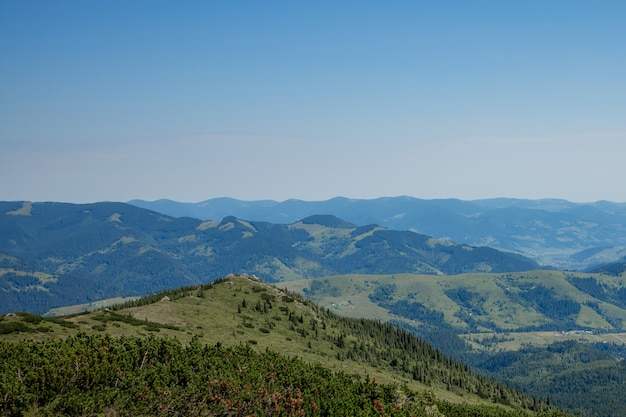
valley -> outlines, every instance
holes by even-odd
[[[0,1],[0,179],[0,417],[626,417],[626,130],[626,1],[328,1]]]
[[[288,224],[276,224],[227,216],[220,220],[181,219],[119,202],[86,204],[0,202],[0,226],[4,237],[0,244],[0,339],[9,343],[70,343],[79,337],[174,340],[184,348],[197,342],[215,345],[240,346],[315,363],[333,372],[346,373],[355,381],[373,378],[390,387],[406,387],[409,398],[421,398],[421,408],[479,407],[479,415],[554,413],[551,404],[585,416],[614,417],[626,409],[618,393],[625,378],[626,282],[623,262],[600,265],[588,272],[543,268],[536,261],[516,253],[435,238],[410,231],[393,230],[373,224],[360,226],[331,215],[313,215]],[[142,375],[140,365],[132,375]]]
[[[625,276],[579,273],[568,271],[528,271],[521,273],[491,274],[466,274],[437,277],[411,274],[338,276],[284,283],[284,287],[305,295],[331,311],[349,317],[366,317],[387,322],[409,330],[456,359],[470,364],[477,372],[484,373],[534,395],[548,394],[554,403],[584,415],[611,416],[621,415],[622,403],[618,394],[621,385],[626,379],[626,336],[624,326],[626,304],[623,298]]]
[[[478,271],[501,272],[538,269],[537,263],[522,256],[485,247],[475,247],[432,238],[415,232],[391,230],[374,225],[357,226],[331,215],[311,216],[288,225],[246,221],[230,216],[218,221],[205,221],[189,218],[175,218],[122,203],[69,204],[55,203],[0,202],[0,229],[4,233],[0,243],[0,312],[23,311],[42,314],[53,308],[86,303],[114,297],[139,296],[169,288],[197,284],[231,273],[251,273],[268,282],[279,282],[350,273],[402,273],[453,274]]]

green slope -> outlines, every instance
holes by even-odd
[[[626,414],[626,403],[619,394],[626,380],[626,336],[624,329],[626,314],[626,277],[555,271],[528,271],[521,273],[491,274],[466,274],[451,276],[434,276],[405,274],[336,276],[284,284],[290,289],[302,293],[322,306],[344,316],[374,318],[399,325],[416,333],[447,353],[468,362],[478,370],[537,396],[549,396],[554,403],[578,413],[600,417],[617,417]]]
[[[599,274],[539,270],[496,274],[466,274],[439,276],[412,274],[374,275],[343,275],[291,282],[283,284],[286,288],[303,294],[320,305],[345,316],[374,318],[385,320],[399,320],[416,326],[438,324],[448,326],[461,333],[473,334],[542,331],[561,332],[575,330],[586,330],[596,333],[618,333],[624,331],[626,324],[626,276],[615,277]]]
[[[332,376],[341,385],[346,377],[356,386],[348,386],[347,391],[363,389],[363,381],[377,380],[390,395],[376,394],[375,399],[380,400],[391,415],[393,407],[406,403],[408,408],[399,407],[398,415],[423,415],[428,407],[450,410],[451,415],[462,415],[469,410],[481,410],[474,415],[528,415],[534,410],[547,409],[545,405],[490,379],[472,374],[465,365],[450,359],[404,330],[376,321],[342,318],[320,308],[315,304],[248,276],[231,276],[212,285],[189,287],[129,303],[112,311],[99,311],[61,318],[45,319],[27,314],[5,315],[0,322],[0,340],[19,345],[4,345],[3,351],[36,351],[48,345],[53,352],[61,352],[75,345],[82,346],[81,340],[89,334],[106,334],[115,339],[89,338],[86,349],[96,346],[96,351],[128,350],[128,342],[139,347],[127,372],[133,379],[125,382],[126,386],[146,386],[148,397],[156,395],[146,383],[141,364],[146,363],[156,366],[172,351],[179,355],[196,355],[198,347],[193,347],[192,352],[181,352],[182,346],[194,345],[248,346],[266,359],[269,352],[277,352],[281,358],[297,357],[305,363],[316,364],[345,376]],[[105,386],[110,396],[99,400],[104,406],[117,407],[129,399],[107,384],[114,384],[119,375],[114,371],[110,380],[100,381],[96,375],[87,377],[77,370],[105,366],[93,357],[87,365],[75,359],[76,368],[69,366],[68,371],[76,378],[85,378],[92,383],[78,399],[89,396],[89,389],[98,390]],[[23,380],[24,361],[20,364],[22,371],[0,372],[5,377],[0,382],[11,386],[12,392],[23,393],[26,399],[47,395],[54,399],[55,390],[46,381],[32,397],[27,396],[29,388],[18,382]],[[176,389],[176,395],[192,395],[184,388],[192,386],[169,381],[157,386],[161,389]],[[38,400],[41,407],[58,412],[59,400]],[[59,382],[66,400],[71,403],[75,386],[68,387]],[[128,340],[137,337],[150,339],[156,336],[175,342],[144,342]],[[292,383],[304,394],[312,396],[311,387]],[[22,356],[12,353],[2,366],[19,361]],[[97,404],[81,409],[79,416],[97,409]],[[374,402],[364,415],[378,415]],[[223,377],[234,378],[232,368],[222,370]],[[283,397],[296,393],[294,389],[280,392]],[[165,380],[171,377],[165,370],[166,362],[157,368],[166,373]],[[149,354],[153,349],[163,349],[163,355]],[[59,380],[72,378],[60,372]],[[44,340],[68,340],[65,344]],[[186,362],[176,366],[184,368],[191,366]],[[239,375],[247,365],[239,364]],[[293,372],[303,366],[297,361]],[[307,397],[321,406],[322,401]],[[42,342],[25,342],[26,338]],[[216,405],[204,398],[205,404]],[[105,359],[115,364],[117,359]],[[325,415],[337,415],[327,410]]]

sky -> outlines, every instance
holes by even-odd
[[[18,0],[0,0],[0,200],[86,202],[170,199],[196,203],[210,198],[323,200],[334,197],[371,198],[402,195],[423,198],[561,198],[577,202],[626,201],[626,4],[621,0],[576,0],[306,1]]]

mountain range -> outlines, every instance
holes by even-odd
[[[0,202],[0,315],[0,332],[20,341],[26,333],[36,338],[69,336],[86,326],[93,331],[121,335],[141,326],[140,334],[169,333],[185,344],[197,332],[214,334],[214,326],[229,325],[218,341],[235,340],[253,330],[246,343],[264,345],[262,335],[272,334],[280,315],[264,316],[279,302],[292,303],[297,296],[291,292],[268,298],[278,290],[260,283],[257,276],[303,294],[321,304],[321,311],[355,317],[351,325],[361,329],[366,318],[419,335],[445,354],[476,367],[484,375],[489,375],[541,398],[546,395],[575,412],[611,417],[623,414],[624,405],[619,395],[626,373],[621,360],[625,355],[623,332],[626,327],[626,286],[623,263],[609,264],[593,273],[542,269],[535,261],[515,253],[438,239],[411,231],[393,230],[375,224],[357,225],[330,214],[312,215],[290,223],[272,223],[228,216],[215,220],[171,216],[125,203],[64,204],[60,203]],[[126,308],[147,307],[117,314],[104,310],[67,319],[34,317],[28,313],[7,313],[19,311],[41,314],[55,307],[87,303],[86,307],[102,309],[102,298],[147,294],[183,286],[183,288],[125,304]],[[367,355],[367,344],[346,332],[338,332],[321,356],[335,355],[339,362]],[[298,316],[290,313],[285,331],[297,331],[308,344],[303,352],[310,354],[317,339],[308,340],[307,322],[314,331],[319,318],[304,316],[303,312],[319,309],[302,298]],[[422,381],[428,369],[415,368],[409,356],[385,357],[391,368],[402,371],[402,378]],[[439,387],[468,398],[446,370],[447,379],[439,380]],[[477,395],[510,405],[511,397],[490,390]],[[230,311],[213,303],[213,296],[221,291],[228,295]],[[231,273],[240,274],[243,281],[222,280],[219,286],[203,285]],[[272,339],[272,349],[284,348],[293,353],[294,346]],[[186,301],[174,311],[166,301],[183,297]],[[373,369],[384,363],[369,354]],[[381,356],[387,348],[372,340]],[[293,336],[280,333],[291,343]],[[201,321],[188,321],[194,315]]]
[[[164,289],[206,282],[229,273],[252,273],[269,282],[283,281],[332,275],[361,273],[376,274],[408,273],[453,274],[468,272],[501,272],[537,269],[538,265],[528,258],[486,247],[475,247],[436,239],[410,231],[391,230],[375,225],[357,226],[331,215],[314,215],[289,224],[246,221],[230,216],[214,221],[204,221],[188,217],[176,218],[124,203],[67,204],[57,203],[1,202],[0,210],[0,313],[24,310],[41,314],[54,307],[88,302],[118,296],[143,295]]]
[[[626,204],[604,201],[589,203],[578,203],[557,199],[528,200],[503,198],[467,201],[456,199],[421,199],[403,196],[372,199],[351,199],[340,197],[324,201],[287,200],[282,202],[268,200],[254,201],[244,201],[228,198],[216,198],[197,203],[184,203],[167,200],[148,201],[132,199],[131,204],[176,217],[188,216],[205,220],[218,219],[231,215],[246,220],[279,223],[291,223],[311,215],[330,214],[357,225],[376,224],[392,230],[409,230],[435,237],[475,246],[488,246],[521,254],[530,257],[542,265],[565,269],[583,270],[597,265],[620,260],[626,255]]]

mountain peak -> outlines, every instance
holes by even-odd
[[[355,228],[355,225],[339,218],[333,215],[312,215],[314,216],[309,216],[301,220],[302,223],[307,224],[316,224],[331,228],[348,229]]]

